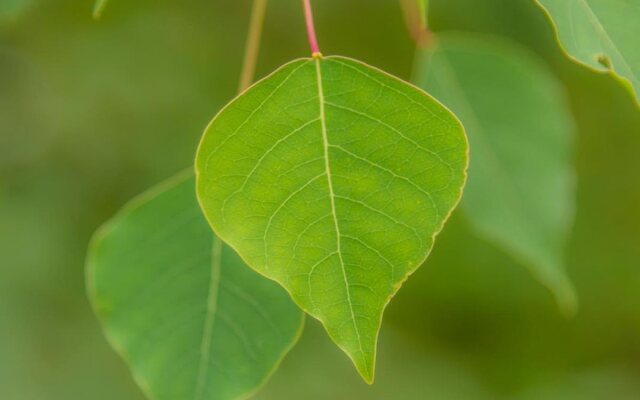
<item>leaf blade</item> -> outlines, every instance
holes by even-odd
[[[640,51],[634,40],[640,33],[640,28],[637,23],[640,18],[640,7],[637,3],[621,1],[581,0],[536,0],[537,4],[548,17],[554,28],[560,46],[571,59],[596,71],[609,73],[618,80],[632,93],[637,104],[640,104]]]
[[[153,399],[191,398],[198,399],[235,399],[256,391],[274,371],[284,356],[296,342],[302,328],[302,314],[279,287],[249,270],[233,252],[211,233],[195,199],[195,183],[192,174],[177,177],[135,199],[100,230],[93,240],[87,266],[87,285],[90,299],[111,344],[128,363],[138,384]]]
[[[215,117],[203,136],[196,160],[198,197],[213,229],[257,271],[281,283],[302,309],[322,322],[334,341],[351,359],[365,381],[372,382],[374,375],[375,351],[383,310],[402,283],[427,257],[435,237],[459,199],[466,176],[467,150],[463,129],[453,115],[422,91],[384,73],[356,61],[340,57],[295,60],[287,64],[237,98]],[[411,199],[410,205],[399,203],[404,194]],[[389,158],[388,147],[398,148]],[[416,161],[419,167],[413,169],[410,161]]]
[[[564,270],[563,251],[573,219],[575,170],[571,163],[574,128],[561,86],[542,64],[528,52],[509,41],[461,34],[442,34],[433,48],[421,54],[418,83],[432,92],[460,116],[467,129],[473,153],[470,169],[470,176],[461,207],[473,228],[524,264],[554,295],[561,310],[567,314],[572,314],[577,306],[575,291]]]

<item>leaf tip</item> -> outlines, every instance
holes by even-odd
[[[357,370],[359,374],[363,380],[367,385],[373,385],[375,380],[375,365],[373,364],[367,363],[366,365],[362,365],[358,364],[355,365]]]
[[[575,289],[570,285],[563,289],[563,290],[556,294],[556,301],[561,314],[567,319],[575,317],[578,311],[579,307],[579,303],[577,295]]]
[[[375,377],[374,375],[366,376],[363,375],[363,378],[366,384],[371,385],[373,385],[375,381]]]
[[[554,296],[560,314],[566,318],[572,318],[577,314],[579,307],[579,302],[576,290],[570,280],[562,274],[560,274],[553,279],[547,282],[547,286]]]
[[[350,355],[354,365],[358,373],[366,384],[373,385],[375,380],[375,371],[376,357],[375,350],[376,352],[375,345],[372,351],[368,353],[361,353],[363,356],[359,358],[355,357],[355,355]]]

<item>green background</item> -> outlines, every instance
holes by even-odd
[[[111,1],[99,23],[91,20],[91,1],[9,1],[0,6],[0,398],[13,400],[142,399],[125,365],[107,345],[85,297],[84,260],[90,234],[128,199],[190,165],[200,135],[213,114],[235,95],[250,7],[250,1],[169,0]],[[638,399],[640,395],[640,114],[628,92],[609,77],[592,72],[565,59],[554,40],[550,24],[532,0],[431,0],[431,24],[434,30],[478,31],[510,37],[540,54],[566,86],[578,126],[578,140],[575,157],[578,174],[576,221],[567,251],[569,270],[582,304],[576,318],[566,320],[558,312],[550,294],[522,266],[484,240],[473,237],[463,216],[456,212],[438,240],[431,258],[403,287],[389,307],[383,324],[376,386],[366,387],[348,361],[311,320],[302,339],[258,399]],[[357,58],[408,79],[412,68],[413,46],[405,29],[398,3],[393,0],[317,0],[316,23],[323,52]],[[258,70],[261,77],[289,59],[308,55],[300,4],[295,0],[271,0]]]

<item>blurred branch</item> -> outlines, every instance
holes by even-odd
[[[94,3],[93,18],[96,19],[100,19],[105,8],[107,4],[108,0],[96,0],[95,5]]]
[[[428,0],[400,0],[401,7],[402,7],[406,25],[412,38],[419,47],[426,47],[429,45],[431,37],[431,32],[428,27]]]
[[[250,86],[254,78],[257,61],[265,16],[268,0],[254,0],[249,29],[246,45],[242,71],[239,86],[239,92],[242,92]]]
[[[427,14],[428,10],[428,5],[429,1],[427,0],[418,0],[418,4],[420,21],[420,26],[421,30],[426,30],[428,29],[427,24],[428,18]]]

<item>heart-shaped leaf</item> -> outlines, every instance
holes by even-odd
[[[463,129],[453,114],[421,90],[385,73],[354,60],[338,57],[293,60],[231,102],[216,116],[204,134],[196,159],[198,195],[206,215],[216,232],[253,268],[283,285],[302,309],[322,322],[335,343],[347,353],[366,381],[373,381],[377,338],[384,308],[409,274],[424,262],[432,247],[434,238],[459,200],[466,177],[467,145]]]
[[[547,14],[554,26],[561,46],[572,59],[599,71],[609,72],[623,81],[635,95],[636,101],[640,102],[640,47],[637,42],[640,35],[640,2],[633,0],[535,0]]]
[[[461,206],[472,225],[479,232],[530,266],[533,272],[554,294],[561,308],[570,314],[576,307],[575,293],[564,271],[563,250],[573,220],[575,173],[572,161],[574,126],[561,85],[541,62],[527,51],[509,41],[458,35],[439,35],[434,46],[420,55],[417,82],[440,99],[460,116],[468,132],[472,153],[469,179]]]
[[[258,388],[276,368],[280,361],[297,340],[302,327],[303,315],[279,285],[260,276],[246,266],[234,252],[213,235],[196,201],[194,180],[191,174],[173,180],[137,198],[101,229],[94,238],[88,260],[88,285],[90,298],[110,342],[128,363],[139,385],[152,399],[165,400],[187,399],[210,400],[243,398]]]

